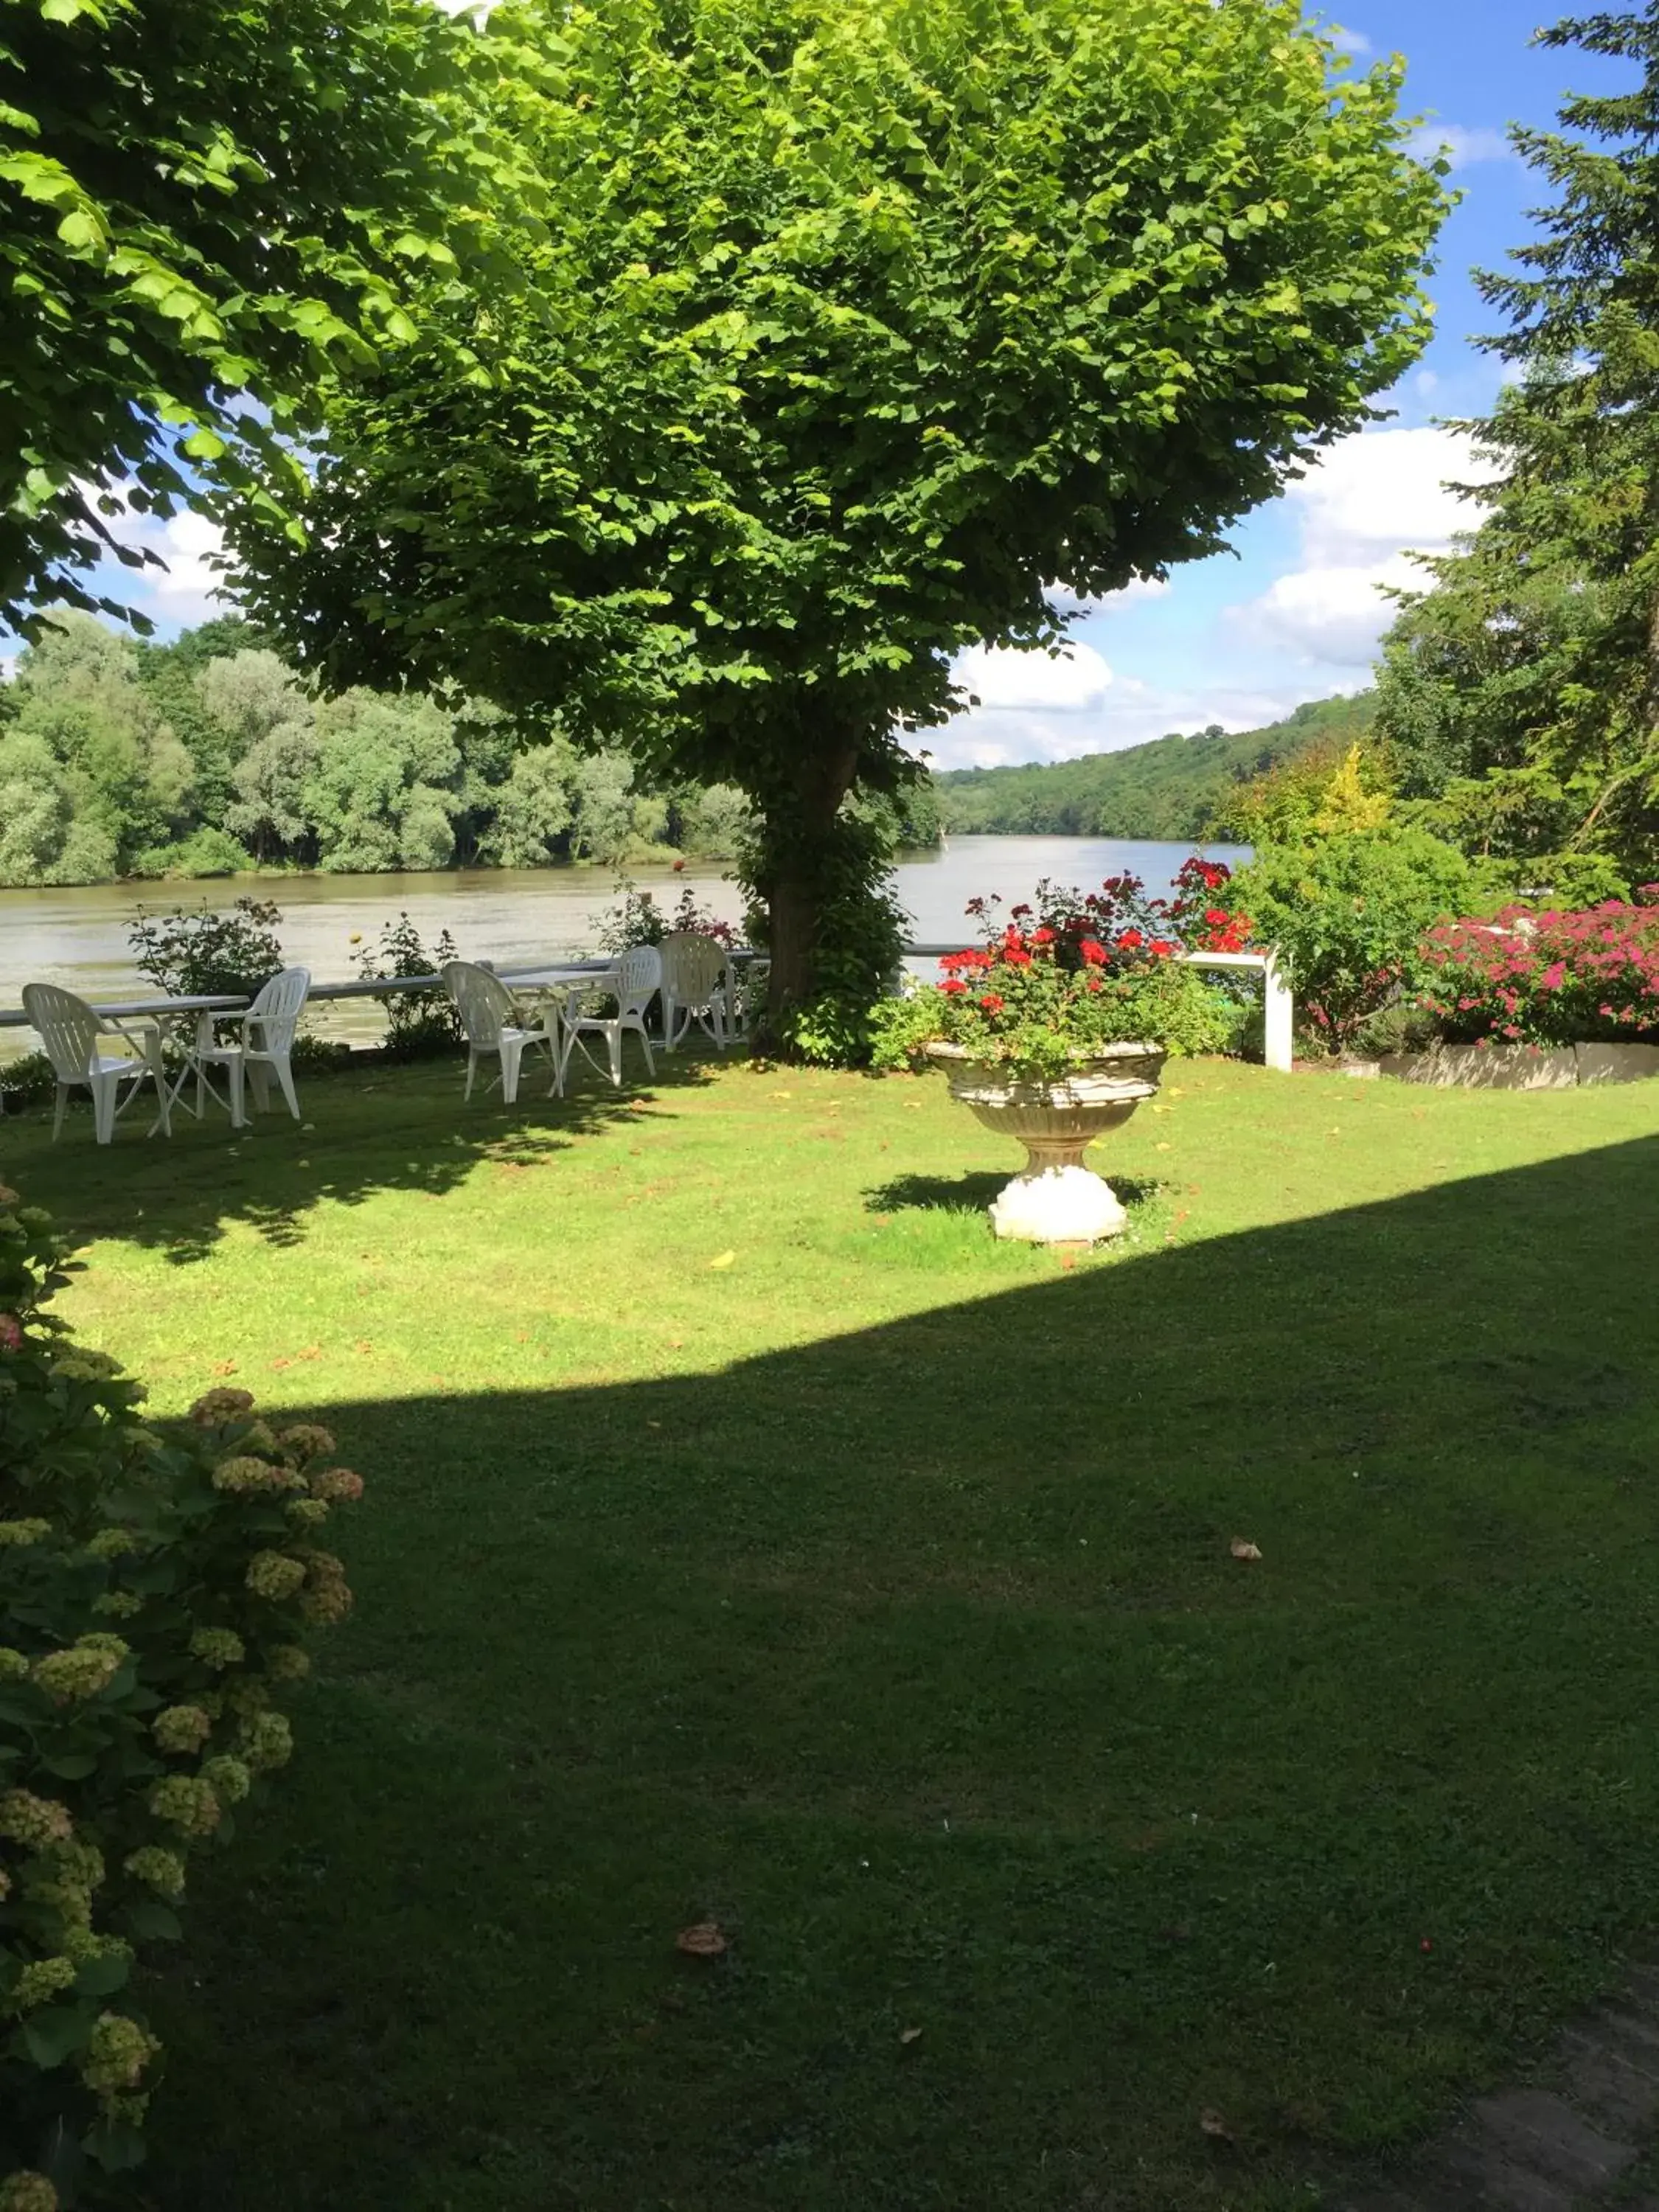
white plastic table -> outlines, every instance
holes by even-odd
[[[212,1040],[211,1016],[216,1012],[243,1010],[250,1002],[245,994],[203,994],[94,1003],[94,1011],[131,1043],[137,1046],[156,1078],[158,1094],[165,1096],[165,1105],[146,1133],[151,1135],[167,1124],[173,1107],[185,1102],[185,1111],[198,1111],[179,1097],[191,1074],[200,1075],[211,1089],[198,1054]],[[161,1023],[173,1017],[196,1016],[193,1037],[175,1036],[185,1063],[170,1089],[167,1087]],[[137,1034],[121,1026],[125,1020],[143,1018],[155,1024]]]

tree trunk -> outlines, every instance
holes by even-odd
[[[768,1023],[774,1030],[788,1006],[803,1004],[813,995],[822,910],[831,887],[836,817],[857,769],[859,745],[855,732],[838,732],[801,744],[795,776],[767,800],[764,810],[765,879],[763,887],[769,910],[771,969]]]

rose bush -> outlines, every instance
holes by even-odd
[[[1237,1029],[1238,1008],[1180,959],[1183,950],[1241,950],[1249,938],[1249,918],[1220,903],[1230,874],[1224,866],[1194,857],[1182,866],[1171,900],[1148,898],[1140,879],[1127,874],[1106,880],[1098,892],[1085,894],[1045,881],[1037,887],[1036,905],[1014,905],[1002,923],[999,898],[975,899],[967,910],[985,931],[982,943],[943,958],[940,981],[878,1004],[872,1015],[875,1065],[888,1068],[921,1063],[930,1043],[952,1043],[1023,1079],[1053,1081],[1102,1046],[1127,1041],[1157,1042],[1178,1054],[1221,1049]]]
[[[343,1618],[351,1603],[342,1564],[319,1540],[335,1507],[361,1494],[360,1478],[332,1463],[333,1439],[319,1426],[261,1422],[246,1391],[210,1390],[184,1424],[154,1425],[139,1413],[143,1394],[108,1356],[81,1348],[47,1304],[67,1274],[48,1217],[0,1184],[0,2204],[40,2211],[100,2197],[99,2179],[142,2160],[142,2122],[160,2051],[139,2004],[137,1978],[146,1947],[177,1937],[190,1854],[209,1838],[222,1841],[292,1747],[282,1698],[308,1671],[307,1631]]]
[[[1645,904],[1613,901],[1581,911],[1537,910],[1518,904],[1507,905],[1488,921],[1465,919],[1444,923],[1428,933],[1420,951],[1426,977],[1418,1001],[1450,1042],[1485,1043],[1497,1041],[1555,1045],[1580,1042],[1659,1041],[1659,885],[1644,885],[1640,895]]]

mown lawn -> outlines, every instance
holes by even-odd
[[[228,1375],[276,1405],[320,1409],[371,1489],[343,1537],[360,1602],[300,1709],[301,1753],[276,1802],[196,1885],[185,1954],[155,2000],[171,2064],[153,2111],[157,2212],[1154,2212],[1310,2207],[1334,2160],[1407,2140],[1461,2091],[1509,2069],[1659,1915],[1658,1087],[1550,1095],[1445,1093],[1200,1063],[1108,1146],[1134,1216],[1120,1248],[1082,1262],[994,1244],[975,1211],[1012,1159],[931,1081],[685,1068],[635,1101],[463,1108],[452,1067],[313,1081],[305,1131],[271,1120],[237,1150],[222,1127],[99,1153],[83,1121],[54,1152],[41,1121],[0,1126],[0,1169],[89,1240],[68,1310],[175,1408]],[[732,1936],[722,1960],[681,1958],[675,1931],[711,1916]]]

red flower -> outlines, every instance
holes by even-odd
[[[1118,948],[1126,951],[1135,951],[1140,949],[1146,941],[1142,933],[1134,929],[1127,929],[1119,934],[1115,941]]]
[[[1174,957],[1176,950],[1175,944],[1166,939],[1153,939],[1148,948],[1154,957],[1165,959]]]
[[[981,995],[979,1003],[983,1011],[990,1014],[994,1014],[1003,1010],[1006,1002],[1002,995],[994,993],[987,993]]]
[[[1231,922],[1231,917],[1226,910],[1212,908],[1206,910],[1204,920],[1211,927],[1224,927]]]
[[[965,994],[968,986],[958,977],[951,976],[944,982],[942,988],[946,994],[954,995]]]
[[[1015,918],[1026,917],[1030,915],[1033,910],[1030,904],[1022,903],[1013,906],[1010,910],[1011,915]]]
[[[1079,950],[1084,963],[1090,966],[1105,965],[1108,957],[1105,949],[1097,940],[1091,938],[1085,938],[1080,944]]]
[[[1049,945],[1054,941],[1055,933],[1050,928],[1040,927],[1031,933],[1030,942],[1034,945]]]
[[[1022,969],[1029,968],[1032,965],[1031,956],[1022,949],[1005,947],[1001,956],[1006,965]]]

